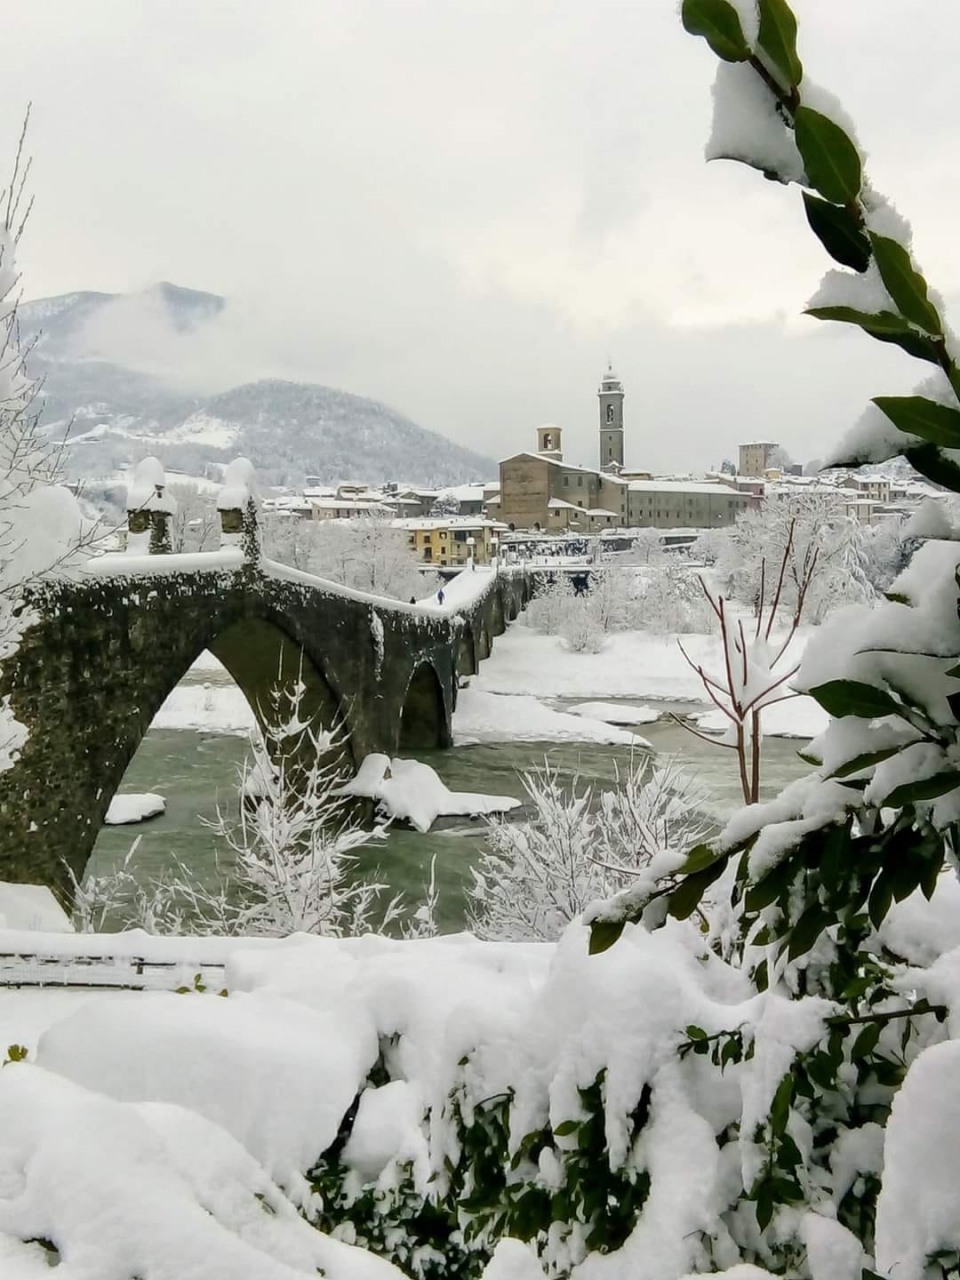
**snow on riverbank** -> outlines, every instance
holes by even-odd
[[[163,813],[166,807],[164,796],[154,793],[114,795],[103,822],[108,825],[122,825],[138,823]]]
[[[364,760],[355,778],[341,789],[344,794],[376,800],[385,816],[407,821],[419,831],[426,833],[439,816],[475,816],[504,812],[519,807],[520,801],[512,797],[450,791],[431,767],[414,760],[391,759],[384,754],[369,754]]]
[[[607,744],[649,747],[650,743],[628,730],[585,717],[557,711],[539,701],[536,697],[520,695],[499,695],[474,686],[482,680],[459,692],[457,707],[453,720],[455,741],[461,745],[476,742],[523,741],[587,741]]]
[[[505,634],[496,639],[491,657],[482,663],[475,687],[490,693],[529,694],[537,697],[642,698],[706,701],[701,682],[685,661],[675,636],[660,636],[640,630],[608,634],[604,648],[597,654],[574,653],[566,649],[558,637],[539,634],[522,624],[511,626]],[[712,670],[723,662],[719,642],[715,635],[683,635],[683,643],[692,660]],[[815,628],[801,628],[789,651],[790,666],[800,660],[806,642]]]
[[[152,722],[151,728],[192,730],[200,732],[246,735],[257,726],[252,709],[237,685],[208,682],[202,685],[180,684],[167,698]]]

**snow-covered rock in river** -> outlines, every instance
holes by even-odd
[[[355,778],[342,788],[342,794],[376,800],[385,816],[408,821],[419,831],[428,831],[438,816],[474,816],[508,811],[519,806],[520,801],[513,797],[451,792],[431,767],[418,761],[391,759],[386,755],[374,753],[364,759]]]
[[[812,697],[800,696],[771,704],[761,710],[761,727],[764,736],[808,740],[824,732],[829,722],[829,716]],[[730,727],[731,721],[721,710],[715,709],[694,715],[693,719],[700,730],[709,733],[724,734]]]
[[[159,815],[165,811],[166,803],[164,797],[156,793],[115,795],[111,802],[104,820],[106,825],[122,825],[138,823]]]
[[[628,726],[655,723],[660,717],[660,713],[649,707],[635,707],[614,703],[588,702],[572,706],[567,709],[570,714],[600,721],[604,723],[622,726]]]

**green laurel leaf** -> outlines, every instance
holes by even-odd
[[[795,113],[795,138],[810,183],[828,202],[843,205],[858,198],[862,183],[862,164],[857,148],[841,127],[828,117],[810,108],[800,106]]]

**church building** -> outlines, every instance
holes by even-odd
[[[753,505],[751,497],[718,484],[654,481],[650,472],[624,469],[624,387],[609,363],[599,385],[599,467],[594,469],[572,465],[563,460],[561,427],[549,423],[537,428],[537,451],[522,451],[500,462],[500,495],[496,518],[515,529],[562,533],[569,531],[593,533],[612,527],[710,528],[732,524],[738,514]]]

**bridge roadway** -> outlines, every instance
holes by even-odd
[[[0,880],[48,884],[69,899],[69,868],[80,879],[108,806],[145,732],[165,699],[206,648],[226,666],[261,721],[279,675],[291,678],[302,670],[305,712],[326,726],[342,723],[354,762],[375,751],[395,754],[419,748],[449,746],[459,676],[474,673],[508,622],[516,617],[529,595],[528,579],[521,570],[469,569],[445,586],[445,600],[406,604],[352,590],[260,557],[258,540],[248,527],[244,536],[214,552],[195,554],[105,555],[94,558],[76,576],[47,580],[27,592],[20,617],[21,643],[0,666],[0,695],[29,733],[12,766],[0,774]]]

